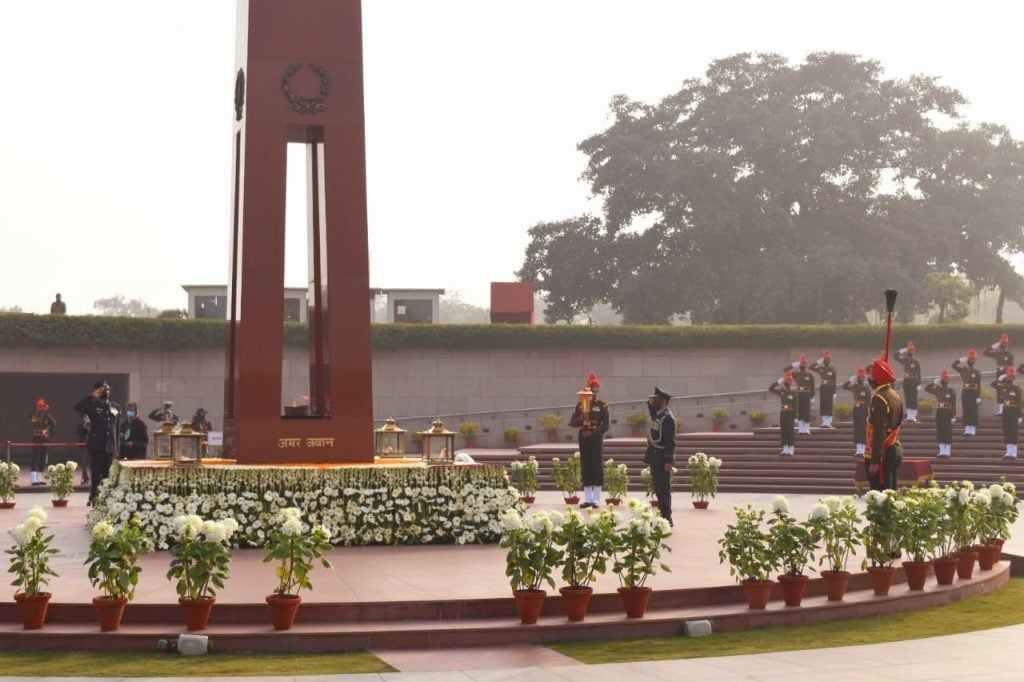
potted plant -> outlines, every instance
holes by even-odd
[[[238,528],[238,524],[234,519],[228,518],[221,521],[204,520],[196,515],[182,515],[174,520],[174,543],[170,550],[172,558],[166,579],[176,581],[176,589],[189,631],[206,629],[215,598],[216,590],[222,589],[229,574],[231,556],[228,545],[231,536]]]
[[[814,553],[820,540],[819,534],[814,525],[808,522],[800,523],[790,514],[788,500],[779,494],[773,501],[772,517],[768,520],[769,534],[769,543],[778,559],[779,567],[782,572],[778,577],[786,606],[796,607],[801,605],[809,579],[805,573],[814,557]]]
[[[60,551],[52,547],[53,535],[47,533],[47,513],[38,506],[34,506],[29,512],[24,522],[12,528],[9,532],[16,543],[5,552],[11,556],[8,572],[14,574],[15,578],[11,584],[17,588],[14,597],[17,603],[24,630],[40,629],[45,621],[51,594],[42,590],[49,584],[50,577],[57,577],[50,565],[50,559]]]
[[[1004,477],[1000,483],[990,486],[989,490],[992,501],[991,509],[992,517],[992,534],[988,539],[987,544],[992,544],[997,546],[1001,549],[1005,541],[1009,539],[1011,534],[1010,530],[1019,517],[1018,500],[1014,484],[1006,482]]]
[[[458,428],[459,433],[466,441],[466,447],[471,448],[476,447],[476,437],[479,433],[481,428],[479,423],[473,421],[461,422]]]
[[[779,560],[773,549],[770,535],[763,528],[765,513],[748,505],[744,508],[734,507],[737,523],[727,526],[724,536],[718,541],[721,548],[719,554],[720,562],[728,562],[730,571],[744,587],[749,608],[754,609],[764,609],[770,597],[774,584],[770,577],[779,565]]]
[[[555,487],[563,492],[564,500],[567,505],[575,505],[579,503],[578,491],[582,488],[582,469],[579,451],[563,463],[559,458],[552,458],[553,478]]]
[[[265,547],[267,552],[263,563],[278,562],[275,574],[279,582],[274,592],[266,597],[271,614],[271,620],[275,630],[287,630],[292,627],[301,601],[299,593],[302,589],[313,589],[309,576],[317,562],[325,568],[332,568],[331,564],[323,555],[331,548],[330,533],[326,526],[320,525],[311,528],[303,523],[300,509],[292,507],[283,509],[277,514],[274,527],[270,530]]]
[[[554,541],[563,548],[561,562],[562,578],[567,584],[559,589],[565,608],[568,620],[576,622],[584,619],[593,590],[589,583],[597,576],[606,572],[608,561],[616,547],[616,536],[617,516],[609,510],[603,511],[588,523],[579,511],[573,509],[568,511],[564,522],[555,532]]]
[[[538,487],[538,478],[539,466],[535,456],[530,456],[526,461],[515,460],[510,463],[510,477],[512,485],[519,491],[521,501],[529,504],[534,502],[536,491]]]
[[[907,578],[908,588],[912,590],[922,590],[932,566],[930,558],[938,545],[938,528],[941,517],[945,514],[944,503],[931,489],[912,489],[900,495],[894,505],[897,521],[902,529],[900,545],[907,558],[902,565]]]
[[[67,507],[70,496],[74,490],[74,473],[78,467],[77,463],[73,461],[49,466],[45,475],[53,498],[51,503],[55,507]]]
[[[902,532],[894,507],[895,495],[886,492],[871,490],[865,496],[866,507],[865,514],[866,523],[862,531],[862,543],[865,548],[866,557],[862,565],[871,578],[874,594],[881,596],[888,595],[897,570],[892,564],[901,556],[900,539]]]
[[[670,568],[661,561],[662,552],[672,551],[665,541],[672,534],[667,520],[657,514],[643,501],[631,498],[626,502],[631,518],[617,534],[613,570],[620,580],[618,591],[628,618],[641,618],[646,611],[652,589],[645,585],[647,578],[658,570],[670,572]]]
[[[931,557],[936,578],[937,585],[951,585],[956,576],[959,563],[958,550],[958,531],[964,511],[959,502],[957,488],[951,485],[941,489],[941,497],[945,513],[938,517],[936,526],[937,530],[936,544]]]
[[[541,427],[548,435],[548,442],[557,442],[557,431],[564,420],[564,416],[554,413],[549,413],[539,417],[538,420]]]
[[[649,420],[648,415],[640,412],[634,412],[626,415],[626,422],[630,429],[630,433],[631,437],[641,437],[644,435],[643,430],[647,427]]]
[[[748,412],[748,417],[753,427],[757,428],[762,427],[765,423],[767,418],[765,412],[759,409],[755,409]]]
[[[984,571],[991,570],[998,561],[1001,555],[1003,535],[1009,536],[1010,519],[1016,520],[1016,496],[1008,494],[1001,484],[994,484],[988,488],[980,488],[974,496],[976,525],[979,557],[979,568]]]
[[[852,416],[852,406],[845,403],[836,403],[833,407],[833,415],[835,419],[842,421],[849,420]]]
[[[17,492],[20,468],[17,464],[10,462],[0,462],[0,509],[10,509],[15,507],[15,496]]]
[[[604,486],[608,494],[607,503],[611,505],[619,505],[623,499],[627,496],[628,490],[629,477],[627,465],[623,463],[616,463],[611,457],[604,462],[603,469]]]
[[[515,427],[507,427],[503,430],[503,434],[507,448],[516,448],[521,434],[520,430]]]
[[[918,409],[922,415],[930,415],[934,414],[936,408],[936,404],[934,400],[928,399],[922,399],[918,401]]]
[[[506,550],[506,574],[510,580],[518,614],[523,624],[535,624],[539,616],[547,593],[541,588],[545,583],[554,588],[553,571],[563,554],[554,541],[555,534],[563,520],[562,515],[556,512],[541,511],[524,517],[514,508],[501,515],[502,535],[500,546]]]
[[[714,431],[722,431],[725,423],[728,421],[730,414],[724,407],[716,406],[711,408],[711,418]]]
[[[978,553],[974,548],[974,543],[978,533],[977,522],[977,514],[973,498],[975,494],[973,482],[968,481],[952,482],[947,489],[955,491],[955,499],[947,498],[947,505],[954,524],[954,533],[958,559],[957,570],[957,576],[963,580],[972,578],[975,563],[978,559]]]
[[[108,521],[101,521],[93,525],[88,555],[84,563],[88,566],[88,576],[93,587],[100,587],[101,595],[92,599],[102,631],[115,631],[119,629],[126,604],[134,598],[140,575],[139,557],[153,551],[153,542],[144,531],[140,522],[136,517],[129,522],[117,528]]]
[[[644,467],[641,472],[641,477],[646,489],[646,495],[648,504],[653,508],[658,508],[658,502],[656,498],[656,491],[651,473],[650,467]],[[677,472],[677,467],[672,467],[669,477],[669,487],[671,488],[673,482],[674,476]]]
[[[709,505],[708,497],[715,498],[718,482],[718,471],[721,465],[721,459],[707,456],[704,452],[698,452],[688,458],[688,466],[691,482],[691,495],[693,499],[692,503],[695,508],[706,509]]]
[[[861,543],[860,515],[851,497],[843,499],[832,496],[820,502],[812,508],[809,521],[821,536],[823,553],[819,560],[819,565],[827,564],[829,568],[820,572],[826,586],[828,601],[841,601],[847,589],[850,574],[846,569],[847,561]]]

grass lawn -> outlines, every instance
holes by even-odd
[[[79,653],[47,651],[6,652],[0,652],[0,674],[7,676],[74,677],[92,677],[115,678],[125,677],[200,676],[227,676],[324,675],[362,673],[393,672],[393,668],[368,652],[344,653],[340,654],[252,655],[214,653],[193,657],[157,652]]]
[[[964,599],[949,605],[916,611],[800,626],[792,626],[725,633],[696,638],[681,637],[636,639],[611,641],[584,641],[553,644],[550,648],[588,664],[725,656],[868,644],[954,634],[1024,623],[1024,578],[1014,578],[1004,587],[990,594]]]

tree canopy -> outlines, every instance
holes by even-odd
[[[571,319],[599,303],[608,303],[629,323],[664,323],[679,315],[695,323],[842,323],[863,321],[866,313],[879,307],[882,288],[898,289],[903,316],[926,310],[933,299],[924,289],[925,276],[932,272],[966,276],[976,287],[995,286],[1015,299],[1024,288],[1005,257],[1024,248],[1024,148],[997,125],[970,126],[959,119],[964,96],[932,77],[886,78],[880,63],[853,55],[822,52],[794,65],[776,54],[740,54],[712,62],[703,78],[686,80],[679,91],[652,105],[619,96],[612,99],[610,127],[579,143],[588,160],[583,176],[603,202],[603,212],[533,225],[520,276],[546,294],[548,322]]]

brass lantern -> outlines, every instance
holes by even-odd
[[[171,446],[171,457],[174,465],[197,465],[201,463],[202,455],[201,447],[204,435],[200,432],[192,430],[191,425],[186,423],[182,425],[180,431],[170,436]]]
[[[454,450],[455,432],[446,429],[442,421],[438,418],[432,423],[432,428],[418,433],[422,436],[423,459],[430,463],[451,463],[454,459]]]
[[[375,453],[377,457],[384,458],[402,458],[405,454],[405,438],[407,431],[397,426],[395,418],[388,418],[382,428],[375,430]]]
[[[154,455],[156,460],[172,460],[171,447],[171,437],[174,433],[174,424],[170,421],[165,421],[161,428],[152,434],[152,439],[154,450]]]
[[[594,394],[588,384],[580,391],[577,394],[581,406],[582,418],[582,427],[587,428],[591,427],[590,418],[591,408],[593,404]]]

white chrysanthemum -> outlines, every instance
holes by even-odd
[[[993,499],[1000,498],[1004,492],[1004,490],[1002,486],[998,484],[992,484],[988,490],[990,495]]]
[[[710,457],[708,461],[711,467],[716,468],[716,469],[721,467],[722,461],[721,459],[714,457]]]
[[[27,515],[28,519],[34,518],[38,519],[41,523],[45,523],[48,519],[48,515],[47,512],[37,505],[32,507],[29,511]]]
[[[66,465],[68,470],[72,472],[76,471],[78,467],[77,463],[73,461],[68,461]]]
[[[1016,497],[1004,491],[1001,498],[1004,505],[1008,507],[1013,507],[1016,503]]]
[[[53,473],[57,470],[56,469],[55,465],[50,465],[47,467],[47,471],[52,474]]]
[[[969,489],[963,488],[958,491],[957,496],[958,503],[962,505],[967,505],[970,501],[971,495]]]
[[[774,498],[772,503],[774,512],[784,514],[789,512],[789,503],[787,498],[782,495],[776,495]]]
[[[536,513],[529,518],[530,526],[533,531],[538,533],[545,532],[549,532],[553,529],[553,525],[550,513],[543,511]]]
[[[659,516],[652,519],[651,523],[660,533],[667,534],[671,534],[671,528],[667,520]]]
[[[586,522],[585,521],[582,514],[576,509],[569,509],[565,516],[565,522],[568,523],[582,524]]]
[[[906,501],[902,500],[898,500],[893,505],[895,510],[902,511],[908,507]]]
[[[330,530],[326,526],[322,525],[318,525],[313,528],[312,533],[313,537],[318,540],[324,542],[329,541],[331,536]]]
[[[293,537],[298,536],[302,534],[302,523],[300,519],[292,517],[287,517],[281,525],[281,530],[285,535]]]
[[[107,539],[113,536],[115,532],[114,526],[107,521],[101,521],[92,527],[92,536],[97,539]]]
[[[219,543],[225,541],[227,537],[226,529],[222,523],[214,521],[206,521],[202,523],[201,531],[206,541]]]
[[[976,492],[974,498],[979,504],[986,507],[990,506],[991,502],[991,495],[988,489],[983,489]]]
[[[510,509],[503,514],[500,518],[502,529],[507,532],[513,532],[523,530],[523,519],[519,512],[514,509]]]
[[[827,504],[820,502],[812,506],[809,516],[811,520],[818,520],[827,519],[830,514],[830,510]]]
[[[882,494],[880,491],[871,489],[865,495],[865,500],[868,502],[877,503],[878,497]]]
[[[222,519],[221,524],[224,526],[226,534],[228,540],[234,533],[238,531],[240,524],[234,518],[229,517]]]
[[[842,503],[842,500],[838,497],[834,496],[830,496],[821,501],[828,506],[829,510],[833,512],[838,510]]]
[[[13,527],[8,531],[10,535],[19,546],[23,546],[29,542],[35,534],[35,530],[29,528],[24,524],[20,524]]]
[[[12,473],[16,474],[20,472],[20,468],[17,464],[13,463],[12,463],[8,466]]]
[[[1016,485],[1011,482],[1004,482],[1003,485],[1004,490],[1012,495],[1016,495]]]

